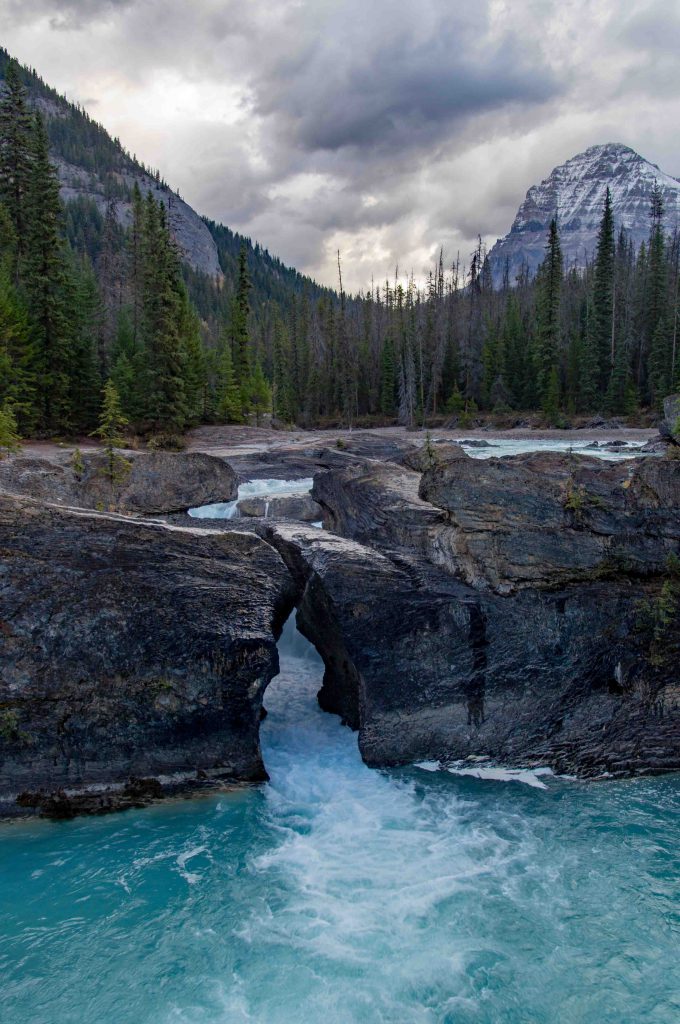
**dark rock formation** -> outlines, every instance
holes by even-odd
[[[671,584],[670,554],[680,551],[680,470],[676,461],[656,459],[614,464],[551,454],[479,462],[459,456],[425,474],[418,494],[418,475],[394,467],[352,463],[316,478],[313,492],[323,507],[326,526],[370,546],[328,552],[326,538],[308,538],[279,526],[272,540],[292,565],[284,543],[295,546],[307,583],[299,614],[300,626],[316,643],[328,667],[321,701],[360,728],[360,748],[368,764],[399,764],[421,757],[455,760],[473,755],[490,757],[507,764],[542,764],[588,776],[680,769],[680,678],[673,653],[680,641],[680,585]],[[335,620],[326,632],[318,618]]]
[[[225,780],[257,780],[265,777],[258,737],[262,693],[278,667],[275,639],[296,597],[291,578],[276,550],[251,533],[197,531],[91,512],[41,506],[31,500],[0,496],[0,811],[7,813],[39,809],[62,816],[84,810],[99,811],[142,802],[155,794]]]
[[[232,500],[237,495],[237,478],[231,467],[221,459],[200,453],[126,452],[125,457],[129,464],[118,471],[118,481],[112,485],[107,475],[106,456],[100,452],[82,454],[80,466],[73,456],[65,454],[49,460],[20,455],[0,462],[0,491],[28,496],[48,502],[93,509],[113,509],[130,513],[153,514],[169,513],[207,504]]]
[[[358,730],[361,754],[370,765],[400,765],[421,758],[489,757],[506,764],[542,764],[587,776],[680,770],[680,577],[671,556],[680,552],[680,460],[654,458],[608,464],[589,457],[548,454],[473,461],[457,446],[425,447],[397,455],[425,472],[336,448],[318,456],[329,469],[315,478],[314,490],[327,530],[260,518],[249,520],[249,533],[225,524],[192,528],[42,503],[28,497],[0,496],[0,812],[68,815],[141,805],[169,791],[265,778],[258,740],[263,691],[277,669],[275,639],[291,606],[298,603],[298,625],[323,656],[325,672],[319,703]],[[175,474],[155,487],[150,469],[159,456],[138,456],[140,479],[126,494],[135,507],[195,503],[197,482],[187,470],[191,500]],[[75,484],[66,465],[40,472],[16,459],[1,474],[4,488],[62,487],[61,500],[85,500],[87,472]],[[231,497],[234,481],[219,470],[214,487],[230,483],[231,494],[204,494],[200,503]],[[210,474],[219,459],[200,464]]]
[[[675,394],[664,399],[664,419],[660,425],[660,432],[663,437],[674,445],[680,445],[680,394]]]
[[[680,464],[672,460],[654,458],[615,462],[549,452],[482,461],[460,460],[426,472],[421,481],[419,496],[447,512],[447,529],[437,537],[432,551],[432,560],[461,576],[469,583],[490,585],[502,591],[538,584],[554,585],[571,581],[626,574],[663,572],[668,556],[677,550],[680,539]]]
[[[449,446],[442,458],[420,476],[401,467],[356,461],[314,479],[313,497],[323,506],[325,526],[337,533],[384,549],[417,551],[433,564],[470,584],[507,593],[525,587],[591,580],[622,574],[663,571],[668,555],[677,550],[680,534],[679,500],[680,464],[674,460],[653,458],[614,462],[550,452],[474,461],[456,446]]]
[[[319,505],[306,493],[305,495],[275,495],[270,498],[258,497],[242,498],[238,504],[238,512],[241,517],[264,517],[294,520],[304,522],[312,522],[320,520],[322,516],[322,511]]]

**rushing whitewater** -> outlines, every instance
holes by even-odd
[[[10,824],[0,831],[2,1019],[18,1024],[230,1024],[366,1024],[675,1024],[680,1016],[676,976],[679,913],[680,787],[677,777],[591,784],[540,776],[545,788],[422,770],[374,771],[361,763],[354,734],[317,706],[322,667],[317,655],[288,621],[281,643],[281,673],[267,690],[262,742],[270,784],[101,819]]]

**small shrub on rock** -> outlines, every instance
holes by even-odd
[[[160,433],[149,437],[146,448],[150,451],[170,451],[179,452],[184,451],[186,447],[186,443],[184,439],[181,435],[173,433]]]

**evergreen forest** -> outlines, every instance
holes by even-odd
[[[142,172],[161,182],[160,175],[143,167],[81,109],[69,104],[2,50],[0,66],[5,85],[0,95],[0,413],[19,436],[53,437],[93,434],[101,420],[103,402],[117,402],[130,429],[163,442],[200,423],[259,423],[271,412],[279,423],[309,426],[400,423],[409,426],[438,422],[445,416],[468,424],[477,413],[539,413],[544,424],[559,426],[579,414],[634,416],[642,409],[656,412],[664,396],[680,385],[678,342],[680,237],[666,233],[661,193],[656,189],[649,209],[649,240],[636,251],[623,231],[616,232],[609,192],[603,205],[596,252],[586,270],[564,267],[557,222],[550,224],[543,263],[532,278],[527,271],[495,288],[482,241],[466,261],[447,265],[442,251],[424,287],[394,279],[355,296],[344,293],[339,253],[337,291],[321,287],[227,228],[206,220],[217,247],[223,276],[219,281],[186,266],[172,235],[165,202],[149,189],[145,194],[126,172]],[[63,203],[54,155],[103,180],[109,201],[105,210],[83,197]],[[129,224],[116,217],[116,202],[123,195],[132,207]],[[45,110],[58,99],[64,116],[45,117]]]

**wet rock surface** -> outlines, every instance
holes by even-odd
[[[253,534],[188,530],[110,515],[48,507],[30,500],[0,496],[0,813],[42,812],[59,816],[136,805],[158,794],[231,780],[249,781],[265,778],[258,737],[262,692],[279,667],[275,639],[296,595],[291,577],[277,551]]]

